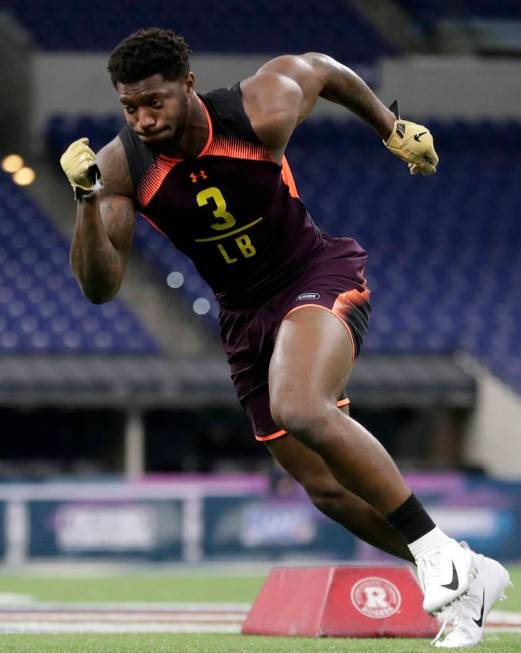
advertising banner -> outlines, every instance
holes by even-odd
[[[6,550],[6,506],[4,502],[0,502],[0,559],[4,558]]]
[[[88,501],[29,501],[28,506],[30,527],[29,536],[29,556],[93,557],[158,560],[180,560],[182,551],[181,542],[181,520],[182,502],[178,500]]]
[[[345,559],[353,557],[355,541],[353,536],[340,526],[324,516],[312,506],[306,497],[297,497],[287,500],[268,495],[264,497],[252,496],[238,498],[222,497],[207,497],[204,502],[204,522],[205,526],[203,547],[204,557],[262,558],[278,558],[303,556]]]
[[[287,477],[271,479],[263,477],[262,483],[222,475],[203,478],[156,479],[131,485],[114,482],[103,484],[6,484],[0,487],[0,559],[51,558],[197,562],[203,560],[231,559],[276,560],[293,559],[329,561],[333,560],[377,562],[389,559],[382,552],[362,542],[316,509],[300,486]],[[478,474],[447,473],[443,474],[408,474],[407,480],[437,524],[458,541],[464,540],[475,550],[503,561],[521,559],[521,484],[495,481]]]
[[[455,473],[434,474],[410,474],[405,478],[415,493],[420,499],[436,524],[450,536],[460,541],[465,541],[473,549],[485,555],[504,561],[515,560],[521,558],[521,484],[513,482],[496,481],[479,474]],[[366,544],[359,542],[356,549],[356,559],[370,561],[381,560],[384,554]]]

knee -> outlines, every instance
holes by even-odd
[[[313,444],[319,444],[321,436],[325,431],[325,424],[328,418],[328,405],[326,400],[322,401],[302,395],[298,398],[285,396],[282,392],[270,398],[270,409],[274,422],[281,428],[314,449]]]
[[[345,493],[345,489],[340,485],[327,469],[323,465],[318,469],[309,467],[301,464],[297,464],[293,466],[291,473],[292,477],[302,486],[311,502],[322,512],[329,514],[341,502],[342,498]]]
[[[315,507],[324,514],[330,517],[335,518],[341,508],[341,506],[345,492],[342,487],[337,484],[327,484],[325,485],[313,485],[308,487],[304,486],[304,487],[309,498]]]
[[[307,491],[308,496],[312,503],[322,512],[329,513],[334,506],[337,505],[340,498],[340,493],[338,488],[314,488]]]

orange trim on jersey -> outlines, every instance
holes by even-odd
[[[197,158],[201,157],[207,154],[207,151],[211,145],[213,141],[213,127],[210,115],[206,106],[202,100],[196,95],[197,98],[204,109],[207,121],[208,131],[209,132],[207,141],[205,145],[201,151],[198,155]]]
[[[143,207],[147,206],[150,202],[161,186],[166,177],[175,165],[182,161],[182,159],[171,159],[167,157],[160,156],[155,158],[153,163],[148,169],[139,184],[136,193],[139,204]]]
[[[153,228],[164,236],[167,237],[165,233],[161,230],[153,220],[144,214],[145,213],[140,212],[140,214]]]
[[[281,173],[283,182],[288,186],[291,197],[298,198],[299,196],[298,191],[288,162],[285,156],[283,156],[282,163],[282,171]]]
[[[265,442],[266,441],[272,440],[287,434],[286,430],[280,430],[276,432],[266,436],[261,436],[255,435],[256,440]]]
[[[347,331],[351,341],[352,347],[352,363],[354,363],[356,347],[354,338],[350,327],[346,320],[346,317],[340,311],[336,311],[328,308],[319,304],[302,304],[302,305],[295,307],[288,312],[284,317],[284,319],[293,313],[304,308],[316,308],[325,310],[337,317],[340,321]]]
[[[370,295],[370,290],[366,287],[364,291],[361,292],[355,289],[347,291],[338,295],[333,306],[333,311],[342,312],[352,305],[359,306],[369,301]],[[366,281],[364,285],[366,285]]]
[[[287,434],[287,431],[282,429],[266,436],[261,436],[255,435],[255,439],[258,441],[264,442],[272,440],[283,436]],[[336,404],[339,408],[344,406],[350,404],[350,398],[343,398],[345,399],[338,400]]]
[[[231,137],[219,135],[215,137],[204,153],[208,156],[221,156],[231,158],[261,161],[275,162],[268,150],[261,145],[257,144],[235,137]]]

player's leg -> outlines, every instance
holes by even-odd
[[[305,490],[313,504],[326,515],[341,524],[361,539],[386,552],[408,561],[413,561],[414,559],[404,540],[377,511],[366,502],[341,486],[332,474],[321,457],[289,434],[265,443],[272,455],[279,463]]]
[[[269,374],[270,410],[275,422],[305,445],[320,455],[341,485],[366,501],[383,515],[387,515],[403,504],[411,492],[387,451],[367,430],[337,407],[337,402],[347,383],[352,369],[353,346],[345,327],[337,317],[326,310],[313,306],[294,311],[282,321],[271,360]]]
[[[335,314],[316,306],[308,306],[292,312],[283,319],[277,337],[269,371],[270,411],[276,423],[321,457],[333,475],[342,486],[364,500],[384,517],[404,538],[417,562],[420,579],[425,593],[424,608],[429,611],[438,609],[468,590],[471,572],[471,555],[437,528],[421,505],[411,492],[390,456],[377,440],[357,422],[338,409],[336,403],[348,380],[352,368],[353,344],[346,331],[346,326]]]

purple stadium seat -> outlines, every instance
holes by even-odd
[[[0,353],[61,352],[94,353],[98,352],[147,353],[158,351],[158,346],[138,319],[117,300],[98,306],[91,305],[83,296],[68,266],[68,245],[55,230],[50,221],[36,207],[21,189],[13,184],[7,175],[0,173]]]
[[[194,52],[254,53],[261,52],[272,54],[284,52],[321,51],[347,62],[370,62],[385,54],[392,54],[395,50],[362,17],[343,0],[305,0],[297,5],[290,0],[258,0],[253,7],[241,0],[199,0],[191,2],[189,10],[181,10],[178,4],[150,0],[146,2],[127,0],[124,12],[120,5],[99,0],[77,0],[72,3],[65,3],[61,0],[47,0],[44,4],[30,0],[4,0],[3,7],[10,10],[33,35],[38,46],[45,49],[103,51],[111,50],[119,40],[139,28],[154,25],[172,29],[185,36]]]

